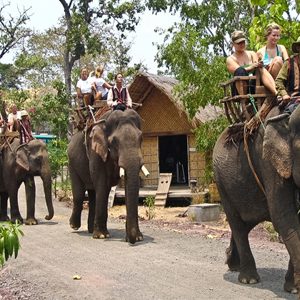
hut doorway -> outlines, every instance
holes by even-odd
[[[172,180],[171,184],[173,185],[177,184],[188,185],[188,166],[187,143],[187,135],[176,135],[172,136],[159,136],[159,173],[172,173]]]

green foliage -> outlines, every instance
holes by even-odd
[[[208,184],[213,181],[212,158],[212,152],[215,144],[218,138],[222,132],[228,125],[228,119],[223,116],[203,124],[196,129],[196,138],[197,150],[204,153],[205,157],[205,168],[204,175],[202,179],[204,184]]]
[[[221,116],[221,117],[203,124],[198,128],[196,130],[197,150],[203,152],[211,152],[219,136],[225,128],[229,125],[228,122],[227,118],[223,116]]]
[[[37,132],[41,126],[46,123],[49,126],[51,133],[56,135],[60,138],[66,138],[67,134],[68,124],[69,109],[68,102],[69,97],[65,89],[65,85],[60,81],[55,81],[51,84],[54,90],[50,92],[40,93],[42,94],[37,95],[31,99],[30,103],[26,104],[29,106],[28,110],[29,110],[33,126]]]
[[[265,43],[265,29],[269,23],[274,22],[280,25],[282,29],[280,43],[286,46],[287,50],[291,53],[290,51],[292,42],[293,42],[298,38],[300,30],[299,15],[295,13],[297,9],[297,1],[293,0],[275,0],[271,2],[263,0],[259,1],[255,0],[251,0],[252,4],[257,5],[259,10],[263,10],[268,13],[262,14],[257,14],[253,19],[251,25],[249,29],[250,49],[257,50],[262,47]]]
[[[29,98],[30,98],[30,94],[29,91],[20,90],[14,89],[9,89],[11,90],[6,90],[6,91],[3,98],[6,102],[8,107],[12,104],[14,104],[17,106],[18,110],[25,109],[25,105],[24,105]]]
[[[146,215],[148,218],[148,220],[153,219],[155,216],[155,197],[151,196],[147,196],[144,200],[143,202],[145,207],[146,207]]]
[[[63,169],[63,167],[68,165],[67,149],[68,141],[65,139],[55,139],[57,140],[52,140],[47,146],[48,151],[49,155],[50,166],[51,168],[52,176],[54,179],[58,177],[56,176],[62,175]]]
[[[20,84],[19,75],[21,75],[21,73],[14,65],[10,64],[4,64],[0,63],[0,85],[1,89],[17,88]]]
[[[1,266],[3,266],[5,261],[6,261],[11,257],[14,255],[15,258],[17,258],[20,247],[20,244],[19,237],[24,235],[18,223],[14,224],[7,222],[2,222],[4,223],[0,223],[0,262]]]

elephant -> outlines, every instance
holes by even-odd
[[[141,119],[137,112],[132,109],[128,109],[123,112],[120,110],[110,111],[103,115],[101,120],[94,123],[91,130],[77,132],[71,138],[68,148],[69,168],[73,198],[73,207],[70,219],[70,227],[77,231],[81,225],[81,215],[83,202],[86,190],[88,192],[89,202],[88,225],[88,230],[95,239],[104,239],[110,236],[107,229],[108,207],[108,198],[112,186],[116,186],[123,175],[125,183],[126,210],[127,212],[126,221],[126,241],[133,244],[137,241],[143,240],[143,236],[139,229],[138,218],[138,204],[140,179],[139,174],[140,170],[144,171],[145,176],[149,174],[144,165],[141,148],[142,139],[141,124]]]
[[[7,212],[7,199],[9,195],[10,203],[11,222],[18,221],[23,224],[23,220],[19,210],[18,199],[18,191],[20,186],[24,181],[26,194],[27,214],[26,219],[24,222],[27,225],[35,225],[39,223],[35,217],[35,200],[36,194],[34,176],[40,176],[43,182],[43,185],[48,213],[45,217],[46,221],[52,219],[54,215],[54,211],[52,199],[52,187],[51,172],[46,144],[42,141],[35,139],[25,144],[21,144],[19,139],[15,138],[12,142],[3,146],[2,149],[0,163],[0,185],[1,209],[0,220],[4,221],[9,220]]]
[[[264,121],[250,138],[245,139],[237,143],[229,143],[228,140],[230,128],[226,128],[217,140],[213,150],[213,167],[215,179],[221,197],[221,201],[231,229],[231,237],[230,246],[226,251],[228,268],[233,271],[239,271],[238,280],[242,283],[248,284],[260,282],[260,278],[257,272],[256,264],[249,245],[248,234],[258,223],[265,221],[271,221],[275,229],[280,235],[288,251],[290,258],[284,284],[284,290],[295,294],[300,287],[300,227],[298,211],[300,179],[300,107],[296,108],[291,115],[287,114],[280,114],[280,109],[276,105],[269,113]]]

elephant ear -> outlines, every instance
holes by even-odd
[[[26,147],[23,147],[18,150],[17,149],[16,158],[16,162],[19,166],[27,171],[29,171],[29,164],[28,153],[27,149],[24,148]]]
[[[95,126],[92,130],[90,136],[92,140],[91,143],[91,149],[97,153],[102,159],[105,163],[106,162],[108,153],[108,145],[107,140],[103,127],[103,125],[97,125],[99,126]]]
[[[287,179],[291,176],[292,172],[292,157],[291,144],[290,131],[288,125],[287,119],[277,120],[273,120],[268,122],[265,130],[263,145],[263,158],[270,161],[280,176]]]

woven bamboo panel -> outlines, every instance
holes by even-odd
[[[203,177],[205,168],[205,159],[203,153],[196,151],[196,139],[194,135],[189,135],[188,138],[189,149],[193,149],[193,151],[190,150],[188,154],[189,158],[189,178],[197,179],[198,182],[200,182],[202,177]]]
[[[143,106],[138,111],[140,115],[143,120],[142,125],[142,130],[144,134],[163,132],[170,132],[180,134],[190,132],[192,128],[191,124],[189,122],[185,113],[179,111],[177,107],[174,104],[167,96],[157,89],[153,88],[152,92],[148,96],[146,101],[143,102]]]
[[[142,144],[142,151],[144,162],[146,167],[150,173],[150,177],[145,177],[143,178],[144,182],[144,185],[157,185],[158,173],[158,153],[157,148],[158,150],[157,141],[157,137],[145,137]]]

